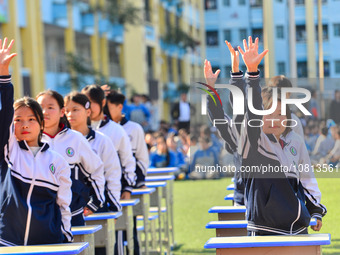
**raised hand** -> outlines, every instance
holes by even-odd
[[[214,73],[213,73],[210,61],[206,60],[205,59],[204,66],[204,76],[207,83],[209,85],[213,87],[214,87],[216,81],[220,72],[220,69],[219,69]]]
[[[225,42],[229,49],[231,55],[232,71],[234,73],[239,72],[239,51],[235,51],[233,47],[231,45],[229,41],[228,43],[227,39]]]
[[[250,72],[257,72],[258,68],[258,66],[262,60],[264,56],[268,53],[268,49],[264,50],[263,52],[259,54],[258,51],[258,38],[255,39],[255,43],[252,42],[252,38],[253,37],[249,36],[248,41],[248,46],[245,39],[243,40],[244,50],[244,52],[240,46],[238,46],[239,51],[242,56],[244,62],[247,67],[247,71]]]
[[[11,61],[17,54],[15,53],[13,53],[11,55],[10,51],[13,45],[14,41],[15,40],[11,40],[11,41],[8,46],[9,47],[6,47],[7,43],[7,38],[5,38],[3,43],[2,45],[2,41],[0,38],[0,75],[9,75],[9,65]]]

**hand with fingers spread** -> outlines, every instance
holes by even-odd
[[[248,46],[245,39],[243,40],[244,50],[244,52],[240,46],[238,46],[239,51],[242,56],[244,62],[247,67],[247,71],[250,72],[257,72],[258,70],[258,66],[262,60],[264,56],[268,53],[268,49],[264,50],[263,52],[259,54],[258,51],[258,38],[256,38],[254,43],[252,42],[252,38],[253,37],[249,36],[248,41]]]
[[[230,43],[226,40],[225,42],[229,49],[231,55],[232,71],[234,73],[240,72],[239,71],[239,51],[235,51],[235,50]]]
[[[210,61],[206,60],[205,59],[204,66],[204,76],[207,83],[209,85],[213,87],[214,87],[215,84],[217,79],[220,72],[220,69],[219,69],[214,73],[213,73]]]
[[[17,54],[15,53],[13,53],[11,55],[10,51],[13,45],[14,41],[15,40],[11,40],[11,41],[8,46],[9,47],[6,47],[7,43],[7,38],[5,38],[2,45],[2,41],[0,38],[0,75],[9,75],[9,65],[11,61]]]

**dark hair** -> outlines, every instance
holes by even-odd
[[[210,137],[199,137],[198,141],[200,142],[204,142],[208,144],[209,142],[210,144],[211,139],[210,141]]]
[[[271,78],[268,84],[268,87],[275,87],[280,88],[293,87],[292,84],[289,79],[288,79],[283,75],[278,75],[280,76],[275,76]]]
[[[193,142],[197,142],[198,140],[197,136],[195,135],[191,135],[190,140]]]
[[[321,133],[325,136],[327,136],[328,132],[328,128],[327,127],[323,127],[321,130]]]
[[[156,138],[156,140],[160,138],[161,139],[162,139],[165,144],[166,150],[166,164],[165,168],[166,167],[170,164],[170,153],[167,147],[166,140],[166,138],[162,135],[158,135]]]
[[[37,101],[30,97],[24,97],[15,101],[13,106],[15,111],[20,108],[23,107],[27,107],[31,109],[33,111],[34,115],[38,122],[41,129],[38,138],[38,143],[40,143],[44,127],[44,117],[42,109],[40,105]]]
[[[53,90],[47,90],[42,92],[41,92],[36,96],[36,100],[41,96],[48,95],[52,97],[56,100],[58,105],[60,109],[64,108],[64,100],[62,95],[57,92]],[[62,118],[61,116],[59,123],[61,123],[65,125],[67,127],[69,127],[69,124],[65,115]]]
[[[113,90],[108,94],[107,94],[106,98],[108,99],[106,100],[113,104],[117,105],[121,104],[123,105],[125,101],[126,98],[125,95],[122,94],[114,90]]]
[[[79,104],[85,108],[86,109],[90,109],[91,104],[90,101],[86,95],[76,91],[70,93],[64,98],[65,104],[66,104],[71,101],[75,102],[75,103]],[[91,125],[91,120],[89,116],[87,119],[87,125]]]
[[[264,109],[268,109],[271,107],[273,100],[273,88],[275,87],[264,87],[262,90],[261,94],[262,96]],[[286,105],[286,110],[287,122],[285,130],[282,134],[285,137],[291,130],[292,132],[291,124],[292,124],[290,120],[291,120],[291,111],[288,105]],[[277,88],[278,92],[278,101],[281,102],[281,89],[279,88]]]
[[[99,85],[91,84],[93,85],[87,85],[87,86],[83,88],[81,92],[84,94],[91,100],[100,105],[100,113],[104,112],[103,111],[103,101],[105,98],[105,93],[101,88]]]

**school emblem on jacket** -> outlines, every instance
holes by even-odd
[[[55,172],[55,168],[54,164],[50,164],[49,168],[53,175]]]
[[[295,147],[293,146],[291,146],[290,149],[291,154],[294,156],[298,155],[297,154],[297,151]]]
[[[74,156],[74,149],[72,147],[68,147],[66,150],[66,152],[67,156],[72,157]]]

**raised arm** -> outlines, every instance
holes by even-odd
[[[247,94],[246,98],[252,97],[253,106],[257,110],[261,110],[263,109],[261,92],[259,71],[258,70],[258,66],[262,60],[264,56],[268,53],[268,50],[264,50],[262,53],[258,54],[258,37],[255,41],[254,44],[250,35],[248,41],[248,46],[245,38],[243,41],[244,46],[244,50],[240,47],[238,47],[240,53],[247,68],[247,73],[245,77],[246,83],[252,91],[251,95]],[[251,124],[253,126],[247,125],[246,130],[249,141],[253,146],[257,146],[257,143],[260,136],[261,127],[255,127],[255,122]],[[248,106],[246,104],[246,122],[255,120],[262,121],[262,115],[258,115],[249,110]],[[256,126],[260,126],[257,122]]]
[[[9,131],[12,121],[14,112],[13,107],[13,87],[11,83],[11,77],[9,74],[9,65],[11,61],[17,54],[15,53],[9,53],[14,43],[13,39],[6,48],[7,42],[7,38],[5,38],[3,44],[0,38],[0,96],[1,94],[0,101],[0,123],[1,121],[0,130],[0,155],[2,161],[4,158],[4,148],[8,141],[10,133]]]

